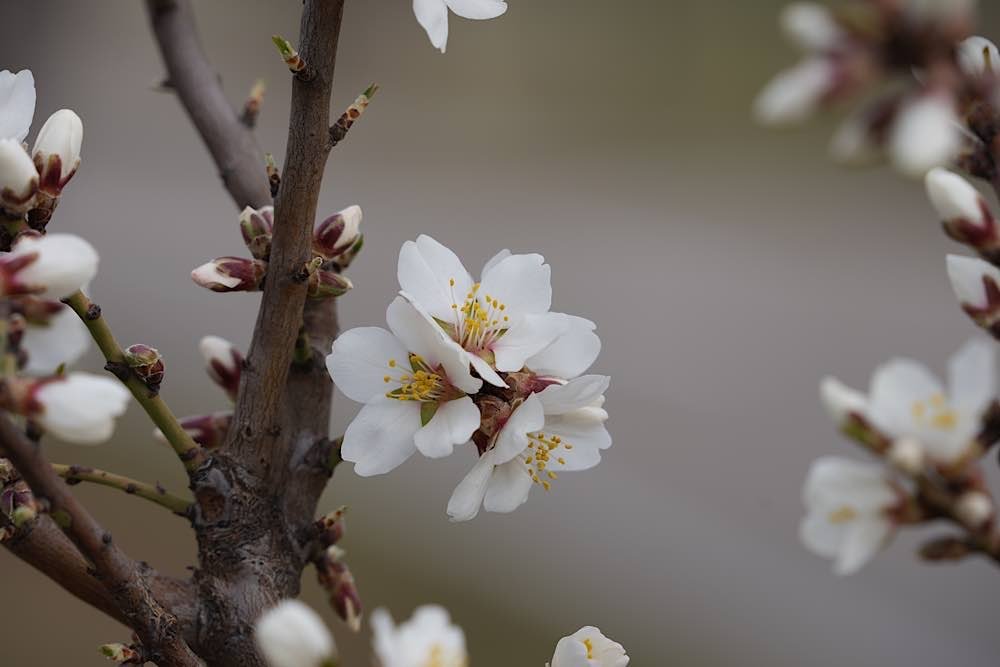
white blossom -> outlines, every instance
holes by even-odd
[[[839,425],[843,425],[852,415],[863,417],[867,410],[867,397],[863,394],[852,389],[833,377],[827,376],[821,381],[820,388],[821,398],[823,405],[832,419]]]
[[[755,100],[754,113],[759,122],[771,125],[795,123],[804,120],[817,109],[825,96],[830,93],[836,78],[835,66],[827,59],[820,57],[811,57],[790,68],[779,73],[768,83]]]
[[[13,213],[21,213],[31,208],[35,200],[35,195],[38,188],[38,173],[32,160],[18,140],[14,139],[0,139],[0,208],[5,209]]]
[[[896,358],[878,367],[872,377],[863,415],[875,430],[892,439],[911,438],[922,444],[931,459],[945,463],[957,462],[966,454],[982,426],[982,416],[996,397],[996,370],[994,345],[982,340],[974,339],[965,344],[949,361],[947,390],[924,365],[911,359]]]
[[[964,307],[987,314],[997,309],[1000,304],[993,301],[987,288],[987,284],[991,284],[991,289],[996,292],[995,298],[1000,297],[1000,269],[990,263],[978,258],[956,255],[947,255],[947,270],[952,288],[959,301]]]
[[[259,650],[270,667],[320,667],[331,664],[337,652],[332,636],[318,615],[304,603],[289,598],[262,614],[255,624],[254,637]]]
[[[44,323],[28,321],[20,343],[21,348],[27,355],[27,363],[23,370],[26,374],[39,376],[54,373],[58,367],[64,364],[74,364],[89,348],[91,338],[84,324],[71,308],[63,306]]]
[[[526,501],[533,485],[539,485],[548,490],[561,472],[585,470],[596,466],[601,460],[601,451],[612,446],[611,438],[604,424],[608,416],[602,406],[610,378],[597,375],[586,375],[562,384],[554,384],[537,393],[533,393],[516,406],[477,462],[455,490],[448,504],[447,512],[453,521],[470,520],[478,514],[480,505],[490,512],[512,512]]]
[[[992,41],[980,36],[972,36],[961,42],[957,48],[957,55],[959,66],[966,75],[977,77],[1000,74],[1000,54],[996,45]]]
[[[835,560],[834,571],[841,575],[853,574],[865,564],[888,542],[894,531],[894,523],[890,514],[900,501],[899,493],[888,480],[881,466],[837,457],[824,457],[814,462],[809,471],[803,490],[803,501],[808,512],[800,525],[800,538],[806,547],[818,555]]]
[[[416,609],[409,620],[397,626],[387,611],[383,609],[376,609],[371,615],[371,624],[373,631],[373,646],[379,667],[467,667],[469,662],[464,634],[461,628],[451,623],[448,612],[438,605],[425,605]]]
[[[569,636],[562,638],[557,645],[549,667],[627,667],[630,659],[622,645],[608,638],[596,627],[586,626]]]
[[[14,278],[20,287],[31,291],[34,295],[55,299],[59,299],[69,296],[87,284],[96,276],[98,264],[98,253],[86,240],[71,234],[52,233],[42,237],[25,236],[19,239],[10,252],[2,257],[3,262],[35,258],[14,273]]]
[[[784,32],[793,43],[806,52],[830,50],[844,38],[844,33],[828,8],[818,3],[812,2],[794,2],[783,9],[780,15],[779,22]]]
[[[11,139],[20,144],[27,136],[33,117],[36,99],[34,80],[31,70],[22,70],[16,74],[4,69],[0,74],[0,139]]]
[[[498,372],[522,371],[527,360],[547,347],[558,337],[566,333],[571,323],[564,314],[549,312],[551,301],[550,268],[539,254],[512,254],[506,250],[500,252],[483,267],[481,282],[476,282],[453,252],[429,236],[422,235],[414,242],[405,243],[399,254],[398,276],[402,294],[425,318],[441,327],[482,379],[496,386],[507,386]]]
[[[79,166],[83,132],[82,121],[76,113],[68,109],[62,109],[51,115],[39,132],[32,151],[32,157],[40,177],[41,189],[53,196],[57,196]]]
[[[506,12],[507,6],[505,0],[413,0],[413,11],[419,23],[425,30],[433,46],[444,53],[446,49],[448,37],[448,10],[461,17],[468,19],[491,19],[500,16]]]
[[[943,220],[950,223],[963,222],[982,229],[992,222],[987,204],[977,190],[965,179],[957,174],[942,168],[935,168],[928,172],[925,178],[925,187],[932,204]]]
[[[386,473],[398,466],[416,451],[433,458],[448,456],[456,445],[466,443],[480,425],[479,410],[468,395],[477,393],[483,382],[472,375],[463,352],[450,342],[440,328],[424,318],[404,299],[397,297],[388,308],[386,316],[389,330],[373,327],[355,328],[338,337],[327,360],[327,367],[335,383],[347,397],[365,405],[346,430],[341,452],[344,459],[355,463],[355,472],[364,476]]]
[[[32,418],[38,421],[46,431],[58,438],[70,443],[87,445],[98,444],[109,439],[113,433],[115,419],[124,413],[128,405],[129,393],[117,380],[82,372],[72,372],[67,375],[40,382],[40,386],[34,391]]]
[[[953,99],[949,95],[938,93],[929,93],[910,100],[904,105],[891,129],[889,140],[889,150],[893,163],[902,173],[914,177],[922,178],[930,169],[949,163],[959,151],[962,141],[961,128]]]
[[[983,492],[974,490],[963,493],[956,503],[955,514],[966,526],[975,529],[981,528],[994,514],[994,505],[992,499]]]

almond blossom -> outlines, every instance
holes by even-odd
[[[549,312],[551,301],[550,268],[539,254],[512,254],[506,250],[500,252],[483,267],[481,280],[477,283],[453,252],[429,236],[422,235],[414,242],[405,243],[399,254],[398,275],[402,295],[426,318],[440,326],[484,381],[503,388],[506,384],[498,372],[519,372],[530,357],[540,352],[565,331],[568,324],[564,315]]]
[[[832,414],[853,412],[864,418],[876,431],[893,440],[908,438],[920,443],[930,458],[944,464],[956,463],[969,453],[982,426],[983,415],[996,398],[996,366],[994,345],[984,340],[972,340],[963,346],[949,361],[947,389],[923,364],[910,359],[896,358],[882,365],[873,374],[867,398],[852,390],[849,394],[841,384],[829,378],[823,381],[824,400]]]
[[[425,605],[416,609],[410,619],[397,626],[388,612],[383,609],[376,609],[371,615],[371,624],[373,631],[373,645],[378,667],[466,667],[469,663],[464,634],[461,628],[451,623],[448,612],[438,605]]]
[[[99,444],[109,439],[113,433],[115,419],[123,414],[127,408],[130,394],[117,380],[82,372],[74,372],[64,376],[58,376],[39,381],[32,387],[27,415],[41,424],[44,429],[56,437],[67,442],[86,445]]]
[[[31,70],[22,70],[16,74],[4,69],[0,74],[0,139],[12,139],[19,143],[24,141],[28,134],[35,110],[36,94],[33,76]]]
[[[585,626],[573,634],[563,638],[557,643],[552,660],[546,667],[626,667],[629,663],[630,659],[622,645],[606,637],[597,627]]]
[[[54,373],[61,365],[75,363],[89,348],[91,338],[85,326],[76,314],[68,307],[58,303],[49,302],[55,312],[43,320],[28,318],[19,344],[21,349],[27,356],[27,362],[22,371],[30,375],[42,375]]]
[[[261,653],[270,667],[318,667],[333,666],[336,654],[336,647],[332,636],[317,613],[302,602],[292,599],[286,599],[264,613],[256,622],[254,628],[254,638]]]
[[[96,275],[99,259],[96,251],[86,240],[71,234],[49,234],[45,236],[20,236],[10,252],[0,255],[0,286],[5,294],[28,294],[55,299],[67,297],[89,283]]]
[[[470,520],[478,514],[480,505],[490,512],[510,512],[526,502],[532,486],[538,485],[548,490],[561,472],[585,470],[596,466],[601,460],[601,451],[611,446],[611,438],[604,425],[608,415],[602,407],[610,378],[597,375],[587,375],[565,382],[554,383],[513,406],[497,405],[499,429],[477,442],[482,452],[478,461],[454,491],[446,510],[453,521]],[[484,423],[489,418],[484,405]]]
[[[875,555],[890,540],[896,525],[892,514],[903,498],[901,491],[890,482],[882,466],[836,457],[824,457],[814,462],[809,471],[803,490],[803,501],[807,509],[807,516],[802,520],[799,530],[800,538],[806,547],[818,555],[835,560],[834,569],[837,574],[846,575],[855,573]]]
[[[448,14],[449,10],[462,18],[482,20],[495,18],[505,13],[507,9],[506,0],[413,0],[413,11],[419,23],[425,30],[433,46],[444,53],[446,49],[448,37]]]
[[[972,36],[960,43],[957,49],[957,55],[960,67],[965,74],[976,77],[993,76],[1000,75],[1000,52],[995,44],[990,40],[980,36]]]
[[[389,330],[373,327],[351,329],[338,337],[327,360],[327,367],[335,383],[347,397],[365,405],[346,430],[341,453],[345,460],[355,463],[355,472],[364,476],[386,473],[398,466],[416,451],[432,458],[448,456],[456,445],[466,443],[480,425],[480,412],[468,394],[476,394],[483,382],[471,374],[468,363],[456,346],[450,345],[442,330],[422,317],[411,304],[399,297],[388,307],[386,317]]]

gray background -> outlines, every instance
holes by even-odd
[[[346,547],[367,606],[387,605],[400,618],[421,602],[443,602],[465,628],[476,666],[543,665],[559,637],[593,623],[627,646],[635,665],[995,665],[997,571],[983,562],[928,568],[912,557],[920,532],[909,532],[859,575],[843,581],[797,543],[801,483],[809,462],[820,454],[856,454],[836,433],[817,402],[817,381],[827,371],[863,387],[873,366],[896,353],[916,356],[941,369],[947,356],[974,331],[953,302],[944,272],[944,253],[955,248],[941,236],[919,186],[886,171],[850,172],[827,163],[828,118],[797,132],[757,129],[748,117],[752,97],[767,78],[795,56],[777,35],[777,1],[512,0],[508,16],[482,24],[453,19],[448,55],[433,51],[405,0],[348,2],[335,96],[338,111],[373,79],[384,87],[368,114],[332,156],[320,202],[324,212],[358,202],[365,210],[366,250],[350,274],[357,288],[341,302],[345,325],[380,325],[395,286],[395,257],[402,242],[424,232],[452,246],[475,270],[499,248],[542,252],[552,264],[557,308],[595,319],[605,346],[595,370],[613,376],[608,405],[615,444],[597,470],[569,475],[513,515],[483,515],[471,524],[449,525],[443,507],[471,460],[460,454],[438,464],[415,459],[389,476],[362,480],[344,465],[321,504],[352,506]],[[4,0],[0,67],[34,69],[38,86],[38,126],[49,112],[70,105],[85,119],[84,162],[55,218],[54,228],[85,235],[104,258],[93,292],[123,343],[144,342],[160,347],[169,365],[164,395],[180,415],[221,409],[226,399],[203,377],[195,343],[207,332],[248,343],[257,297],[215,294],[193,287],[187,272],[213,256],[243,253],[233,209],[204,150],[174,98],[149,90],[163,73],[138,0]],[[35,572],[3,552],[2,664],[101,665],[97,644],[129,639],[124,629],[66,596]],[[203,37],[235,103],[259,75],[270,83],[258,134],[264,149],[282,156],[290,81],[267,38],[274,32],[295,36],[300,4],[289,0],[198,2]],[[78,492],[130,553],[178,575],[194,560],[194,544],[182,520],[110,491],[80,486]],[[53,460],[99,465],[182,489],[184,475],[169,453],[152,442],[142,412],[133,406],[113,442],[95,450],[48,444]],[[348,638],[307,571],[304,596],[328,618],[352,664],[365,664],[366,639]],[[334,427],[339,433],[358,406],[338,397]],[[983,16],[997,37],[1000,12],[993,6]],[[100,369],[93,352],[82,366]]]

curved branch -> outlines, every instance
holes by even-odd
[[[143,482],[103,470],[86,466],[59,464],[51,464],[56,473],[70,485],[84,481],[120,490],[130,495],[134,495],[159,505],[181,516],[186,516],[191,506],[191,502],[182,498],[169,493],[160,486]]]
[[[136,632],[154,660],[162,664],[197,667],[202,663],[184,641],[177,618],[156,599],[149,583],[149,571],[125,555],[114,542],[110,533],[104,530],[68,489],[41,454],[39,446],[26,438],[4,415],[0,420],[0,444],[40,503],[47,504],[49,513],[61,526],[79,550],[93,565],[95,575],[103,585],[131,628]]]
[[[263,157],[250,130],[240,121],[236,111],[224,95],[218,76],[213,70],[205,56],[199,41],[190,0],[147,0],[147,7],[154,33],[169,76],[169,81],[203,140],[220,172],[224,186],[240,209],[248,205],[257,208],[271,204],[270,189],[265,171]]]

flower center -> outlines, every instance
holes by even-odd
[[[453,337],[465,350],[476,351],[488,350],[501,337],[506,333],[509,327],[509,316],[506,312],[507,306],[494,297],[480,294],[480,283],[475,283],[467,294],[464,301],[460,306],[452,288],[452,309],[454,313],[454,326]],[[451,288],[456,285],[453,278],[449,280]]]
[[[593,659],[593,644],[591,639],[587,638],[582,640],[582,642],[586,648],[587,652],[587,659]]]
[[[383,378],[385,383],[398,383],[399,387],[385,393],[386,397],[402,401],[437,402],[444,398],[450,387],[444,376],[430,367],[419,355],[409,354],[410,372],[403,372],[395,359],[389,359],[387,363],[388,372]]]
[[[466,667],[468,663],[465,655],[457,652],[448,653],[441,644],[435,643],[430,649],[426,660],[419,667]]]
[[[565,465],[566,461],[560,454],[559,449],[572,450],[574,445],[564,441],[558,436],[537,432],[528,434],[529,443],[527,451],[522,455],[526,470],[535,484],[539,484],[546,490],[550,490],[552,481],[557,480],[558,474],[549,468]]]
[[[830,523],[836,525],[846,523],[855,519],[858,517],[858,512],[853,508],[849,506],[843,506],[829,514],[827,518]]]
[[[959,416],[956,410],[950,406],[944,395],[938,393],[922,401],[915,401],[910,408],[914,419],[923,426],[945,431],[954,430],[958,423]]]

